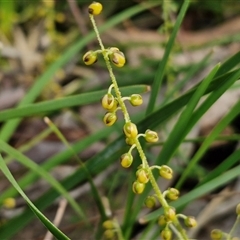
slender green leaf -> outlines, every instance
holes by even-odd
[[[88,168],[91,175],[95,175],[95,174],[100,172],[105,169],[118,159],[121,154],[125,152],[127,148],[120,148],[124,145],[125,141],[122,137],[119,141],[109,144],[109,148],[105,149],[96,156],[91,159],[86,163],[86,167]],[[0,239],[3,239],[11,237],[30,221],[33,217],[31,211],[27,210],[19,216],[8,221],[4,226],[4,228],[0,228]],[[82,169],[78,169],[75,173],[63,180],[61,183],[66,189],[70,189],[75,186],[80,184],[85,181],[87,177],[85,171]],[[59,194],[53,188],[45,194],[37,200],[36,199],[35,205],[37,205],[38,209],[42,210],[49,206],[56,198]],[[14,226],[14,229],[11,227]]]
[[[51,100],[33,104],[28,104],[21,107],[10,109],[5,110],[0,112],[0,121],[5,121],[14,118],[18,118],[22,117],[31,116],[38,114],[46,113],[52,111],[62,109],[68,107],[79,106],[88,104],[93,103],[99,101],[102,97],[107,91],[108,90],[100,90],[102,91],[98,91],[92,92],[79,94],[74,96],[66,97],[61,99]],[[136,86],[125,87],[121,88],[121,90],[124,95],[130,95],[134,93],[142,93],[148,91],[149,87],[145,85],[140,85]]]
[[[211,180],[222,174],[228,170],[236,164],[239,163],[240,149],[239,149],[235,151],[220,164],[213,170],[204,177],[201,181],[199,185],[202,185]]]
[[[203,80],[192,96],[184,111],[183,111],[179,117],[177,122],[171,132],[167,140],[164,144],[160,154],[158,158],[164,159],[167,163],[171,157],[172,156],[173,156],[176,150],[183,140],[185,138],[186,132],[185,130],[191,119],[192,118],[192,114],[199,101],[204,94],[209,85],[216,73],[219,68],[219,64],[215,67],[214,67],[207,77]]]
[[[228,72],[233,69],[233,68],[239,64],[240,55],[240,51],[238,52],[234,55],[232,56],[226,61],[222,64],[218,72],[217,71],[217,76],[220,76]]]
[[[206,66],[209,60],[211,55],[212,55],[212,51],[208,53],[199,63],[195,64],[189,69],[184,77],[181,81],[174,83],[174,87],[173,88],[164,98],[162,103],[161,103],[162,105],[166,104],[169,100],[173,98],[174,94],[182,88],[186,83],[188,81],[202,69]]]
[[[73,151],[68,149],[61,152],[46,160],[40,167],[46,171],[50,170],[54,167],[68,160],[73,156],[73,152],[80,152],[85,149],[90,145],[97,141],[98,141],[104,138],[113,131],[112,128],[104,128],[96,133],[89,136],[79,141],[72,146]],[[30,184],[31,184],[40,176],[35,172],[31,171],[19,180],[18,179],[18,183],[22,189],[23,188],[24,188]],[[9,188],[2,192],[0,196],[0,202],[2,202],[5,198],[12,197],[16,196],[17,192],[14,188],[9,187]]]
[[[65,137],[53,122],[51,122],[47,117],[45,120],[46,122],[52,130],[58,137],[72,153],[75,158],[79,164],[85,172],[87,176],[87,179],[91,187],[92,197],[93,197],[95,201],[102,219],[103,220],[107,220],[107,218],[103,204],[98,190],[94,183],[91,175],[85,165],[69,143]]]
[[[237,102],[232,108],[226,116],[220,120],[220,122],[216,125],[212,131],[202,144],[198,151],[196,153],[187,166],[187,167],[183,173],[182,173],[180,178],[176,185],[176,187],[177,189],[182,188],[181,187],[183,183],[186,179],[190,172],[191,171],[192,171],[194,167],[201,158],[207,149],[213,141],[223,130],[240,112],[240,102]]]
[[[59,182],[55,179],[46,171],[42,168],[37,165],[37,164],[27,157],[23,155],[23,154],[12,147],[0,139],[0,150],[5,152],[14,158],[22,164],[36,173],[41,176],[52,186],[67,199],[69,203],[80,217],[85,218],[84,214],[82,210],[76,202],[71,196],[62,186]]]
[[[176,114],[182,107],[186,105],[196,90],[199,85],[198,83],[197,85],[192,88],[187,92],[181,96],[169,103],[163,106],[161,106],[154,112],[139,123],[139,127],[140,131],[144,131],[149,128],[153,129],[161,124],[174,114]],[[215,91],[222,88],[222,85],[230,83],[230,87],[233,84],[232,81],[237,81],[240,76],[239,70],[234,70],[234,71],[227,73],[224,75],[215,78],[206,91],[205,94],[207,94],[215,90]]]
[[[184,17],[190,2],[189,0],[185,0],[181,8],[172,32],[170,37],[167,43],[163,58],[159,65],[158,69],[157,69],[152,88],[152,92],[151,93],[150,98],[146,112],[147,116],[148,115],[153,111],[155,104],[163,79],[166,67],[170,53],[174,44],[175,39]]]
[[[3,173],[7,178],[9,181],[16,189],[19,193],[26,201],[30,208],[36,215],[40,220],[46,227],[57,239],[61,240],[65,240],[70,239],[56,227],[46,218],[30,200],[22,190],[19,186],[18,184],[7,167],[1,155],[0,156],[0,167]],[[0,238],[2,239],[6,238],[4,237],[5,238]]]

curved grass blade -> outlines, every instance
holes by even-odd
[[[206,66],[209,61],[210,58],[212,54],[212,51],[211,51],[198,63],[193,65],[187,72],[185,76],[181,81],[174,83],[175,84],[173,88],[164,98],[162,103],[160,104],[163,105],[170,101],[173,98],[174,94],[182,88],[186,83],[188,81],[198,72]]]
[[[179,29],[180,27],[188,7],[190,2],[189,0],[185,0],[181,8],[175,24],[173,30],[169,39],[166,46],[162,61],[160,63],[155,76],[152,87],[153,90],[152,90],[146,112],[146,115],[149,115],[153,110],[156,102],[157,96],[160,90],[164,75],[169,56]]]
[[[205,184],[205,183],[210,181],[218,176],[219,176],[228,170],[233,166],[238,163],[239,163],[240,149],[239,149],[235,151],[228,157],[219,165],[212,171],[205,176],[201,181],[199,184],[199,186]]]
[[[46,118],[44,120],[56,135],[65,145],[72,153],[75,158],[79,164],[85,172],[89,183],[91,188],[92,196],[93,197],[95,201],[102,219],[102,221],[107,220],[107,218],[103,204],[98,190],[97,189],[96,185],[95,185],[91,175],[88,170],[85,166],[84,162],[82,162],[82,161],[72,147],[64,136],[54,123],[50,120],[50,119]]]
[[[19,193],[25,200],[29,206],[33,213],[35,213],[35,214],[46,227],[57,239],[62,240],[69,240],[69,238],[56,227],[48,220],[30,200],[22,190],[19,186],[18,184],[7,167],[1,155],[0,156],[0,167],[3,173],[7,178],[9,181],[16,189]],[[3,239],[5,238],[0,238]]]
[[[239,64],[240,55],[240,51],[238,52],[232,56],[222,64],[219,70],[216,75],[216,76],[220,76],[228,72],[233,69],[233,68]]]
[[[6,152],[6,153],[14,158],[22,164],[36,173],[42,177],[52,186],[67,199],[69,203],[76,212],[81,218],[86,219],[86,218],[82,210],[77,203],[63,187],[59,182],[55,179],[46,171],[42,168],[40,167],[34,162],[20,152],[15,149],[0,139],[0,150]]]
[[[118,159],[120,155],[124,153],[126,150],[125,142],[122,137],[115,142],[110,144],[108,148],[104,150],[96,156],[91,159],[86,163],[86,167],[88,168],[91,175],[95,175],[105,169]],[[27,208],[21,215],[8,221],[4,226],[4,228],[0,228],[0,239],[8,238],[12,236],[28,223],[30,222],[33,217],[32,213]],[[77,185],[78,186],[85,181],[87,177],[85,171],[81,169],[76,170],[73,174],[62,181],[61,183],[64,188],[68,190],[72,188]],[[36,201],[35,203],[38,207],[38,209],[42,210],[51,205],[52,202],[58,197],[59,193],[55,189],[51,189]],[[123,145],[125,148],[122,148]],[[11,227],[14,226],[14,229]]]
[[[174,154],[178,146],[180,145],[184,138],[186,134],[186,128],[189,124],[190,119],[192,118],[192,114],[199,101],[206,91],[210,83],[214,77],[219,68],[219,64],[212,69],[212,70],[209,74],[201,83],[194,93],[186,106],[186,107],[179,117],[177,122],[171,132],[168,138],[164,144],[162,149],[158,158],[163,159],[167,162],[169,161],[169,160]]]
[[[5,121],[10,119],[30,116],[34,116],[34,115],[46,113],[52,111],[62,109],[68,107],[78,106],[93,103],[99,101],[102,97],[107,91],[108,90],[100,90],[102,91],[98,91],[92,92],[79,94],[74,96],[67,97],[60,99],[51,100],[33,104],[28,104],[21,107],[10,109],[4,110],[0,112],[0,121]],[[149,87],[146,85],[136,85],[138,86],[133,86],[125,87],[121,88],[122,93],[127,96],[132,94],[135,93],[141,93],[149,91]]]
[[[237,102],[232,108],[226,116],[220,120],[220,122],[216,125],[212,131],[202,144],[198,151],[196,153],[187,166],[187,167],[183,173],[182,173],[180,178],[176,185],[176,189],[180,189],[183,183],[186,179],[188,175],[193,169],[194,167],[201,158],[207,149],[214,140],[223,130],[240,112],[240,102]]]
[[[48,128],[44,130],[35,136],[30,140],[26,143],[21,146],[17,149],[19,152],[23,153],[27,151],[33,147],[37,144],[42,140],[46,138],[52,131],[50,128]],[[10,157],[12,156],[9,156],[5,157],[5,162],[7,165],[14,159]]]
[[[80,152],[85,149],[90,145],[97,141],[98,141],[104,138],[108,135],[113,131],[112,128],[104,128],[96,133],[85,138],[79,141],[72,146],[73,151],[72,150],[68,149],[61,152],[46,160],[40,167],[46,171],[48,171],[60,164],[63,163],[73,156],[73,152]],[[30,173],[24,174],[26,175],[19,180],[18,179],[18,183],[22,189],[23,189],[29,185],[36,181],[36,180],[39,176],[37,173],[33,172],[28,172]],[[0,194],[0,202],[2,202],[5,198],[12,197],[16,196],[17,192],[12,186],[12,188],[10,187]]]
[[[163,106],[161,106],[154,112],[139,123],[139,127],[140,131],[144,131],[149,128],[153,129],[161,124],[173,115],[177,113],[180,109],[186,105],[196,90],[199,85],[198,83],[197,85],[192,88],[187,92],[181,96],[169,103]],[[239,79],[240,75],[240,71],[239,70],[235,70],[233,71],[225,74],[215,78],[208,88],[204,94],[207,94],[213,91],[217,91],[218,89],[222,87],[222,85],[229,83],[230,86],[236,81]]]

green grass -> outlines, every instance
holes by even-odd
[[[68,232],[64,233],[51,222],[44,214],[46,209],[53,206],[58,197],[64,197],[71,208],[71,218],[76,220],[71,220],[82,224],[82,230],[92,224],[89,209],[93,208],[70,194],[73,189],[87,183],[91,186],[89,191],[84,197],[92,200],[95,204],[94,209],[98,219],[93,231],[88,233],[90,238],[102,239],[103,230],[100,224],[109,217],[106,211],[106,205],[102,197],[107,195],[111,210],[115,213],[121,208],[123,215],[123,219],[120,223],[124,239],[131,239],[136,224],[141,216],[141,220],[150,223],[142,231],[139,239],[147,239],[151,234],[151,239],[158,239],[160,230],[154,227],[158,218],[163,212],[161,207],[142,216],[143,202],[152,190],[149,184],[142,195],[136,196],[132,191],[132,183],[135,179],[135,171],[140,162],[139,156],[134,152],[134,163],[130,170],[121,169],[118,158],[129,149],[125,142],[125,137],[122,131],[123,122],[120,117],[118,122],[112,127],[103,127],[97,131],[89,131],[87,135],[73,143],[68,142],[67,138],[63,134],[57,124],[50,122],[48,128],[38,134],[19,148],[11,146],[13,137],[21,121],[48,116],[60,115],[63,110],[70,109],[76,118],[84,123],[84,116],[79,116],[75,108],[98,103],[107,90],[99,83],[91,87],[89,91],[81,91],[74,95],[43,101],[38,101],[45,88],[54,78],[57,71],[62,68],[78,54],[83,55],[82,50],[87,48],[95,39],[95,34],[91,32],[72,43],[68,48],[63,50],[61,57],[52,63],[34,82],[18,106],[0,111],[1,130],[0,135],[0,168],[3,175],[10,183],[0,194],[0,208],[6,198],[17,198],[21,196],[26,202],[27,208],[22,212],[8,220],[0,227],[0,239],[12,239],[26,227],[37,217],[44,226],[58,239],[70,239]],[[155,130],[165,129],[169,121],[176,120],[164,139],[155,144],[143,144],[143,148],[152,165],[173,164],[173,159],[177,156],[180,162],[188,163],[186,167],[178,170],[179,177],[174,187],[182,190],[191,173],[198,170],[202,158],[215,140],[222,139],[232,141],[239,141],[239,135],[234,133],[229,136],[221,136],[222,131],[240,114],[240,101],[236,102],[215,126],[207,137],[187,138],[188,133],[198,124],[202,117],[224,93],[235,86],[240,77],[240,71],[239,64],[240,52],[236,53],[228,59],[222,59],[221,63],[212,67],[202,80],[186,92],[181,89],[198,73],[211,63],[212,51],[196,63],[191,63],[186,69],[175,67],[180,71],[174,73],[179,80],[172,85],[171,91],[163,93],[168,72],[167,67],[176,50],[177,35],[191,3],[190,1],[183,1],[178,13],[175,24],[167,41],[162,59],[153,63],[157,66],[154,73],[148,74],[149,69],[155,69],[144,62],[137,70],[129,66],[128,70],[117,71],[117,79],[120,83],[122,96],[128,96],[134,93],[142,94],[149,93],[149,100],[146,104],[146,109],[132,114],[130,109],[131,117],[138,127],[139,132],[144,132],[148,129]],[[197,199],[212,192],[222,186],[239,177],[240,170],[239,163],[239,150],[235,150],[221,163],[207,175],[202,178],[196,186],[171,204],[181,213],[184,208]],[[150,1],[142,4],[137,4],[122,10],[108,19],[103,18],[104,22],[100,28],[100,33],[111,32],[111,28],[121,23],[137,18],[139,14],[147,12],[149,8],[158,7],[162,2]],[[49,134],[53,134],[67,147],[47,159],[42,163],[38,164],[28,157],[26,152],[45,139]],[[25,193],[29,187],[36,183],[39,179],[44,179],[50,188],[47,192],[43,192],[38,199],[31,201]],[[73,173],[59,181],[51,175],[50,171],[61,165],[67,164],[71,161],[77,164]],[[181,145],[186,142],[200,142],[201,146],[191,159],[181,159]],[[80,159],[79,155],[84,151],[99,142],[104,143],[104,148],[86,160]],[[106,178],[100,188],[95,184],[94,178],[104,173],[107,168],[113,165],[117,166],[117,170],[111,175]],[[10,164],[15,160],[25,168],[23,175],[16,177],[10,170]],[[124,197],[124,202],[120,205],[114,197],[119,191]],[[101,74],[101,63],[95,68],[96,74]],[[151,86],[144,82],[144,78],[155,75],[153,79],[147,81]],[[152,154],[152,147],[162,149],[156,153]],[[165,94],[162,101],[157,101],[159,94]],[[73,222],[64,222],[67,229]],[[97,120],[104,115],[104,109],[101,116],[95,116]],[[109,6],[109,12],[117,6]],[[79,227],[79,235],[81,238],[81,227]],[[156,170],[154,177],[158,178]],[[91,111],[95,111],[94,105]]]

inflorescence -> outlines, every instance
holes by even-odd
[[[125,65],[126,61],[124,53],[115,47],[105,48],[102,42],[97,28],[95,23],[94,16],[100,14],[103,8],[101,3],[94,2],[88,7],[89,16],[98,39],[100,47],[100,49],[93,51],[89,51],[83,56],[83,60],[86,65],[91,65],[97,62],[100,53],[102,54],[107,66],[112,83],[109,87],[107,92],[103,97],[101,103],[106,112],[103,118],[104,125],[111,126],[117,121],[117,111],[121,110],[123,114],[125,121],[123,128],[124,136],[125,134],[126,144],[130,145],[129,150],[120,157],[120,163],[123,168],[129,168],[133,162],[133,158],[132,151],[136,148],[142,161],[136,172],[136,179],[132,185],[132,190],[135,194],[139,194],[143,193],[146,185],[149,181],[151,183],[155,194],[147,197],[145,201],[145,207],[152,208],[156,207],[157,201],[160,203],[164,210],[164,214],[159,217],[159,225],[162,226],[161,236],[163,240],[168,240],[172,239],[173,232],[182,239],[189,239],[177,218],[182,218],[186,227],[195,227],[197,223],[193,217],[189,217],[182,214],[176,214],[175,209],[168,204],[168,201],[173,201],[178,199],[179,195],[179,191],[174,188],[170,188],[163,192],[159,188],[152,172],[156,168],[158,171],[160,176],[166,179],[171,179],[173,176],[173,171],[168,165],[156,166],[149,166],[147,159],[140,143],[139,138],[142,137],[149,143],[156,143],[159,139],[157,132],[148,129],[143,133],[138,133],[138,128],[131,120],[124,101],[129,101],[132,106],[140,106],[143,102],[142,96],[138,94],[134,94],[122,97],[114,73],[113,75],[112,64],[117,67],[122,67]],[[113,235],[114,224],[108,219],[103,225],[105,229],[105,234],[108,239],[115,235]]]

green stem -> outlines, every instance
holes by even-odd
[[[131,122],[126,106],[122,100],[121,92],[120,91],[118,86],[117,81],[113,72],[111,64],[109,60],[107,52],[104,46],[100,37],[100,35],[95,22],[93,15],[90,14],[89,16],[93,26],[95,32],[100,46],[102,51],[103,56],[106,63],[107,69],[108,69],[111,80],[114,87],[115,93],[119,104],[121,108],[126,122]]]
[[[228,236],[227,240],[230,240],[231,239],[234,232],[240,220],[240,216],[239,214],[233,226],[228,235]]]
[[[178,239],[182,239],[182,237],[175,225],[174,226],[171,222],[169,225],[169,226],[178,238]]]
[[[167,202],[163,196],[161,190],[160,190],[149,165],[143,150],[141,145],[138,139],[136,137],[135,141],[136,147],[138,151],[140,157],[142,161],[143,168],[146,169],[149,179],[156,195],[163,208],[165,209],[169,208],[169,206]]]

